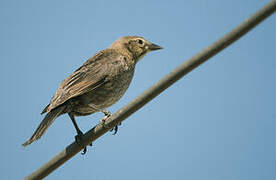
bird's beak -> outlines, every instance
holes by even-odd
[[[156,50],[163,49],[161,46],[151,43],[148,47],[148,49],[152,51]]]

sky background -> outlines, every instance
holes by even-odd
[[[138,63],[133,81],[123,98],[107,110],[115,112],[182,63],[235,27],[268,2],[268,0],[196,1],[150,1],[146,0],[134,1],[45,1],[38,0],[26,1],[1,0],[0,5],[0,27],[1,102],[0,106],[1,122],[0,175],[1,179],[21,179],[41,166],[74,140],[75,130],[68,116],[64,115],[58,118],[40,140],[25,148],[21,146],[32,134],[42,119],[40,112],[49,102],[61,82],[97,51],[107,48],[117,38],[127,35],[138,35],[164,47],[163,51],[151,52]],[[131,179],[135,180],[146,179],[183,179],[196,180],[209,179],[213,180],[276,179],[276,146],[275,141],[276,111],[275,107],[276,97],[276,60],[275,50],[276,34],[276,15],[274,14],[241,39],[183,78],[126,120],[120,127],[118,134],[114,136],[109,133],[99,138],[84,156],[78,154],[47,177],[47,179],[95,179],[99,180],[120,179]],[[76,118],[79,125],[84,133],[98,123],[103,114],[98,113],[89,116]]]

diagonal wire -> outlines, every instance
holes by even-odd
[[[188,73],[231,44],[237,40],[269,16],[275,12],[276,8],[276,1],[272,0],[272,1],[262,8],[241,24],[228,33],[220,39],[215,42],[179,66],[174,70],[156,83],[143,93],[128,104],[119,110],[105,121],[105,125],[101,124],[101,123],[94,127],[86,133],[84,135],[83,142],[84,146],[89,144],[107,132],[113,127],[121,122],[146,104],[178,80]],[[24,179],[28,180],[41,179],[48,175],[76,154],[82,150],[80,146],[75,142],[73,142],[49,161],[42,166]]]

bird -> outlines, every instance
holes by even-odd
[[[83,135],[75,120],[75,116],[86,116],[98,112],[103,112],[106,118],[112,114],[105,109],[118,101],[124,94],[128,88],[133,78],[135,68],[137,63],[149,52],[162,49],[162,47],[149,41],[142,37],[138,36],[124,36],[113,42],[109,48],[100,51],[90,58],[80,67],[76,70],[68,77],[62,81],[58,89],[48,105],[43,110],[41,114],[47,113],[33,134],[23,145],[24,147],[41,138],[42,136],[57,117],[64,114],[68,114],[72,122],[77,133],[75,137],[76,142],[81,146],[80,142]],[[119,126],[114,126],[115,134],[117,131]],[[83,155],[86,151],[86,147],[83,147]]]

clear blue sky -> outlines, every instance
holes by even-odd
[[[74,140],[75,130],[67,115],[59,117],[40,140],[25,148],[20,145],[31,135],[42,119],[40,112],[49,101],[61,82],[65,78],[96,52],[107,47],[119,37],[127,35],[140,35],[157,44],[164,46],[163,50],[149,54],[137,65],[134,79],[125,96],[108,110],[114,112],[126,104],[187,59],[213,42],[236,26],[268,2],[268,0],[196,1],[75,1],[25,1],[1,0],[0,5],[0,27],[1,91],[1,138],[0,159],[1,179],[21,179],[42,165]],[[196,180],[209,179],[213,180],[276,179],[276,147],[275,143],[276,131],[276,111],[275,107],[276,93],[276,59],[275,50],[276,15],[275,14],[234,44],[186,76],[124,122],[116,136],[106,134],[94,143],[93,148],[89,147],[86,156],[78,154],[50,175],[47,179],[97,179],[101,180],[118,179],[160,179],[179,179]],[[85,117],[76,118],[83,131],[86,131],[95,125],[103,115],[99,113]]]

